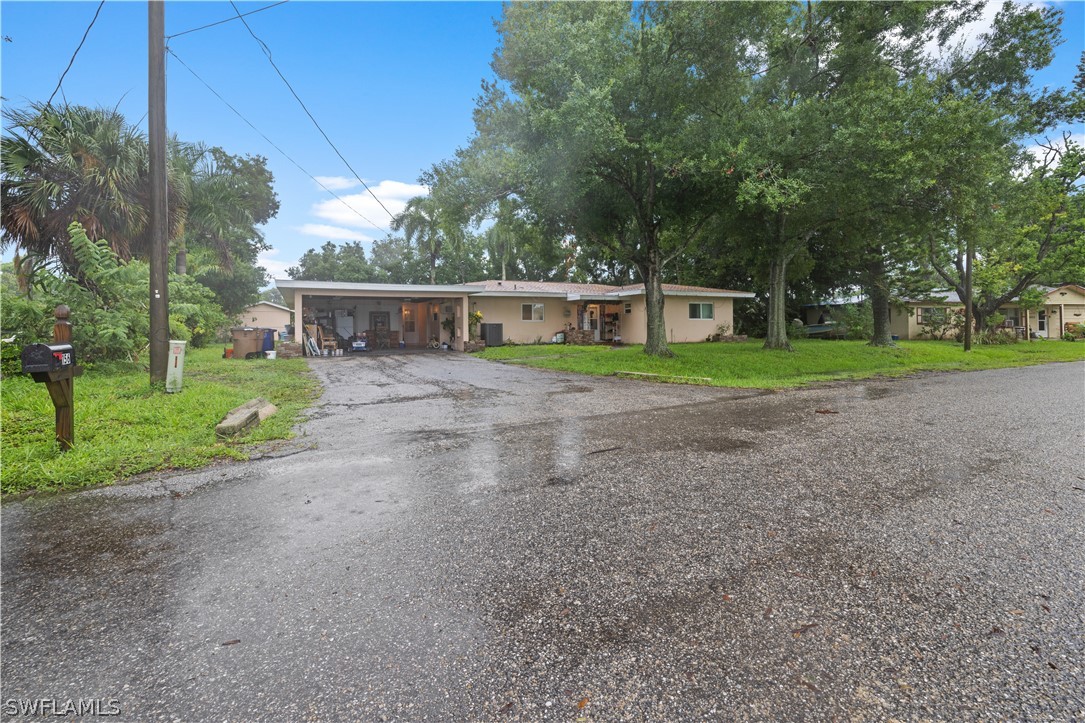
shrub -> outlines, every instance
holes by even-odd
[[[149,266],[139,261],[125,263],[114,254],[105,240],[91,241],[77,222],[68,227],[73,253],[79,265],[79,278],[45,271],[39,273],[31,290],[24,294],[5,272],[0,304],[0,336],[17,336],[19,349],[23,344],[52,341],[53,308],[63,303],[71,309],[72,341],[79,363],[136,360],[148,346],[149,324]],[[189,277],[170,275],[170,334],[199,347],[213,340],[216,329],[226,324],[227,320],[210,290]],[[3,368],[4,374],[19,370],[8,361]]]
[[[868,300],[864,300],[858,304],[842,306],[833,310],[833,319],[846,328],[846,338],[850,340],[863,340],[870,339],[873,335],[874,324],[872,307]]]

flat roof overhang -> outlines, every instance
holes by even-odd
[[[282,295],[287,306],[294,307],[295,292],[306,296],[323,297],[334,296],[364,298],[410,298],[414,299],[431,298],[446,298],[477,294],[482,291],[481,287],[466,285],[390,284],[342,282],[314,281],[287,279],[276,279],[274,283]]]

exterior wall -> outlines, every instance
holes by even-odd
[[[606,305],[606,313],[619,313],[617,334],[626,344],[641,344],[646,341],[647,321],[645,297],[640,295],[621,297],[614,301],[572,301],[550,297],[471,297],[470,307],[483,313],[483,323],[502,323],[503,337],[517,343],[533,343],[539,336],[547,343],[554,334],[563,331],[568,324],[577,325],[577,307],[584,304]],[[668,343],[699,342],[714,333],[721,323],[733,327],[733,299],[727,298],[683,296],[665,296],[664,314]],[[529,322],[521,320],[521,303],[542,303],[544,307],[544,322]],[[689,319],[689,303],[712,303],[714,312],[714,319]],[[628,314],[625,309],[626,303],[630,305]]]
[[[671,343],[702,342],[715,333],[719,325],[724,324],[733,332],[733,299],[725,298],[682,296],[665,296],[664,315],[667,332],[667,341]],[[713,305],[713,319],[689,319],[689,307],[690,303],[708,303]],[[646,335],[646,323],[641,333]]]
[[[276,330],[276,338],[282,338],[286,326],[290,323],[291,315],[290,311],[263,304],[256,304],[245,309],[240,316],[241,323],[246,326],[268,328]]]
[[[499,323],[503,325],[502,334],[504,339],[510,339],[516,343],[531,343],[541,336],[543,342],[549,342],[555,333],[563,331],[567,324],[576,324],[576,303],[555,297],[515,297],[473,296],[469,303],[471,311],[481,311],[483,316],[482,323]],[[544,304],[544,320],[539,322],[523,321],[521,317],[521,305],[527,303]]]
[[[1054,290],[1048,294],[1048,315],[1051,332],[1051,338],[1061,338],[1067,323],[1085,324],[1085,295],[1076,289],[1069,287],[1063,287]]]
[[[914,310],[909,307],[892,304],[890,306],[890,334],[897,337],[898,339],[905,340],[913,338],[911,326],[914,322],[914,317],[909,312]]]
[[[957,305],[950,305],[931,302],[909,302],[906,308],[892,307],[891,332],[903,340],[928,339],[922,332],[921,325],[917,310],[919,308],[944,308],[949,314],[964,307]],[[947,332],[945,339],[951,339],[954,332]]]
[[[628,344],[644,344],[647,336],[647,324],[646,299],[644,295],[620,298],[619,304],[621,308],[620,315],[621,332],[622,342]],[[665,298],[664,307],[666,315],[670,301]],[[630,314],[625,312],[626,303],[630,304]]]

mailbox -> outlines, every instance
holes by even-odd
[[[21,353],[22,371],[26,373],[61,371],[73,367],[75,363],[74,351],[71,344],[39,344],[26,345]]]

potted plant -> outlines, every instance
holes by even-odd
[[[441,326],[448,335],[448,345],[450,348],[455,337],[455,329],[456,331],[455,319],[452,315],[444,319],[441,323]]]

